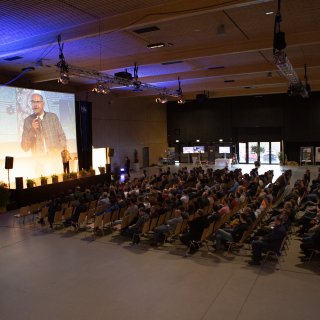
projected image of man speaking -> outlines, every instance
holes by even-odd
[[[55,113],[44,111],[44,100],[42,95],[38,94],[33,94],[31,97],[31,105],[34,113],[24,119],[23,130],[22,134],[21,147],[25,152],[31,150],[33,155],[49,155],[59,153],[66,147],[66,137],[58,117]]]

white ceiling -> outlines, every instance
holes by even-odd
[[[124,0],[89,0],[1,0],[0,32],[0,83],[5,83],[19,75],[22,69],[31,66],[36,69],[26,73],[11,85],[20,85],[51,90],[65,90],[76,92],[91,90],[94,86],[96,80],[71,76],[69,85],[63,88],[57,81],[59,71],[56,65],[59,60],[59,50],[56,39],[60,34],[64,45],[63,53],[68,64],[112,75],[126,69],[133,74],[133,66],[136,61],[139,67],[139,80],[145,83],[176,90],[178,86],[177,78],[181,78],[182,89],[185,97],[190,98],[205,91],[212,97],[257,94],[284,93],[288,88],[288,82],[280,73],[274,63],[273,54],[273,30],[278,1],[266,0],[240,0],[236,1],[218,0]],[[307,64],[307,75],[312,91],[320,91],[320,0],[282,0],[281,5],[282,21],[281,28],[286,34],[287,47],[285,51],[300,78],[304,81],[304,65]],[[149,95],[154,93],[147,90],[139,93],[114,87],[114,93],[126,95]],[[158,42],[165,42],[165,47],[157,49],[148,49],[146,45]],[[156,26],[159,30],[138,34],[134,30]],[[3,60],[14,56],[22,57],[12,61]],[[222,24],[225,34],[218,31]],[[180,63],[174,64],[161,64],[175,61]],[[267,15],[272,10],[274,14]]]

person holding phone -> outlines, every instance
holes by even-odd
[[[31,96],[31,101],[32,109],[34,113],[24,119],[23,132],[22,134],[21,147],[25,152],[31,150],[33,155],[49,155],[55,153],[57,153],[66,148],[66,137],[58,117],[53,113],[44,111],[44,100],[42,95],[36,93]]]

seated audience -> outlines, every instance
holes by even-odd
[[[165,238],[166,235],[174,232],[178,223],[182,222],[183,220],[182,214],[180,209],[176,209],[175,211],[174,209],[174,217],[170,219],[164,224],[159,226],[154,229],[154,238],[151,244],[154,245],[158,245],[159,242],[164,242]]]
[[[207,227],[208,227],[209,223],[208,217],[205,215],[203,210],[202,209],[198,209],[195,214],[195,215],[194,219],[188,222],[189,230],[184,234],[180,236],[180,241],[188,247],[189,247],[189,252],[187,253],[191,254],[195,253],[199,248],[199,244],[196,242],[200,241],[203,230]]]
[[[281,218],[282,217],[277,216],[274,227],[271,232],[262,237],[257,239],[252,242],[252,260],[249,261],[249,264],[254,265],[261,265],[262,253],[268,250],[273,250],[280,254],[279,251],[283,240],[286,235],[286,229]]]
[[[215,247],[216,251],[220,251],[222,249],[222,245],[223,241],[226,245],[228,241],[229,242],[239,242],[243,234],[248,228],[251,223],[250,217],[248,211],[243,211],[245,212],[240,213],[236,218],[231,221],[229,226],[222,228],[218,229],[215,234]]]

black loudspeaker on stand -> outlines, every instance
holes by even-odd
[[[14,158],[9,156],[6,156],[5,159],[5,169],[7,169],[8,171],[8,180],[9,190],[10,188],[10,183],[9,170],[11,169],[13,169],[13,162]]]
[[[13,162],[14,158],[12,157],[6,156],[5,159],[5,169],[13,169]]]

